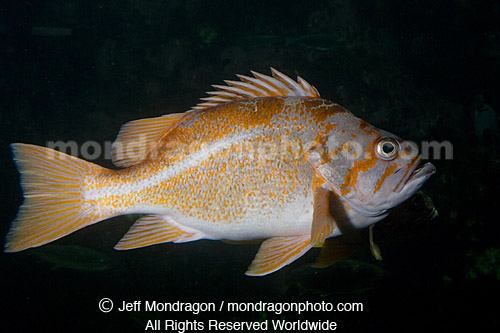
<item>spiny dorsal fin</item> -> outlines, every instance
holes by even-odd
[[[112,146],[112,161],[116,166],[123,167],[128,167],[137,164],[143,160],[151,149],[171,126],[179,121],[184,115],[184,113],[176,113],[154,118],[142,119],[129,122],[122,126],[118,135]]]
[[[272,76],[270,76],[251,71],[254,77],[240,75],[236,75],[241,81],[224,80],[227,85],[212,85],[217,91],[206,92],[210,97],[200,98],[205,101],[193,107],[194,110],[205,109],[236,100],[259,97],[278,96],[299,96],[315,98],[320,97],[319,93],[316,88],[300,77],[297,77],[297,82],[292,79],[271,67]]]

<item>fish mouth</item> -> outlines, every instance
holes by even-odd
[[[427,178],[433,174],[436,170],[435,166],[432,163],[428,162],[422,165],[417,165],[420,163],[416,163],[416,164],[410,175],[407,180],[406,183],[417,180],[423,177]]]
[[[407,176],[402,179],[396,188],[394,192],[398,193],[402,191],[403,189],[411,187],[415,187],[416,191],[431,175],[435,173],[436,169],[432,163],[428,162],[424,164],[420,164],[420,157],[417,157],[412,163],[409,168],[409,173],[408,171]]]

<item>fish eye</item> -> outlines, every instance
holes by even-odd
[[[375,150],[378,156],[382,159],[386,160],[390,160],[394,159],[397,155],[399,149],[399,145],[397,141],[395,139],[389,138],[386,138],[382,139],[377,143],[376,150]]]

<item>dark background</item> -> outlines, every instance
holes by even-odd
[[[36,328],[78,331],[142,331],[149,319],[228,320],[317,319],[338,321],[338,331],[398,331],[460,328],[499,329],[500,244],[497,208],[500,168],[496,109],[500,111],[500,4],[496,1],[466,0],[376,1],[199,1],[121,0],[105,1],[48,0],[44,1],[4,1],[0,6],[0,135],[2,219],[0,235],[6,235],[22,199],[19,178],[7,144],[18,141],[46,146],[48,141],[112,141],[126,121],[188,110],[216,84],[253,70],[268,74],[270,65],[293,77],[299,75],[317,87],[323,97],[343,105],[368,122],[416,142],[424,140],[450,141],[453,145],[453,160],[432,160],[438,171],[423,188],[433,199],[440,216],[402,242],[381,244],[384,262],[376,262],[365,248],[350,259],[323,271],[308,267],[316,251],[274,274],[259,279],[243,275],[257,250],[257,245],[236,246],[207,240],[186,244],[166,244],[121,253],[112,249],[134,220],[129,218],[115,218],[85,229],[56,242],[61,246],[86,248],[90,253],[81,257],[92,265],[98,252],[106,263],[105,270],[71,269],[57,257],[44,261],[31,250],[13,254],[0,254],[2,297],[2,329]],[[184,313],[100,313],[97,302],[107,296],[118,304],[122,301],[174,301],[364,302],[363,313],[286,313],[279,316],[268,313],[209,313],[196,316]],[[111,161],[102,159],[95,162],[111,168]]]

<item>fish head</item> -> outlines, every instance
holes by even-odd
[[[325,181],[328,187],[334,192],[351,208],[361,215],[369,217],[381,216],[415,194],[418,190],[435,171],[435,167],[430,163],[420,165],[421,157],[418,152],[418,146],[414,143],[402,139],[395,135],[375,127],[359,119],[362,125],[360,132],[359,126],[348,131],[333,133],[327,137],[321,151],[312,150],[307,159]]]
[[[362,215],[370,216],[383,214],[390,209],[397,206],[407,199],[414,195],[423,184],[435,171],[435,167],[430,162],[420,166],[421,157],[418,153],[417,145],[409,141],[405,141],[387,132],[381,131],[380,135],[368,142],[364,154],[359,160],[352,163],[352,167],[349,171],[349,176],[352,194],[347,193],[346,196]]]

